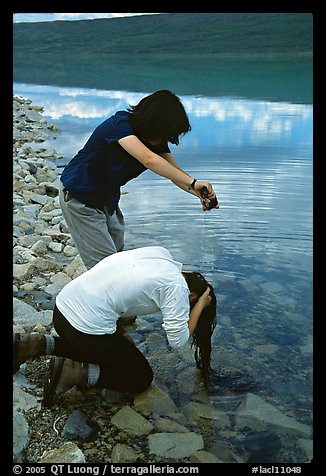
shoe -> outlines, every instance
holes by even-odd
[[[43,396],[43,407],[51,407],[56,402],[57,397],[71,389],[76,385],[80,386],[80,388],[87,388],[87,364],[60,357],[53,357],[50,362],[48,373],[48,375],[45,380]]]
[[[36,333],[26,334],[14,333],[13,336],[13,373],[16,373],[19,369],[21,364],[27,361],[35,358],[41,355],[45,355],[46,341],[44,334]]]
[[[118,320],[118,324],[124,325],[129,325],[133,324],[136,320],[137,316],[120,316]]]

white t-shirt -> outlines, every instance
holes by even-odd
[[[171,347],[180,347],[187,343],[189,338],[189,331],[188,324],[190,308],[189,299],[189,289],[181,271],[183,267],[181,263],[174,261],[168,250],[159,246],[150,246],[116,253],[103,259],[92,268],[70,282],[60,292],[56,298],[56,306],[72,326],[83,333],[101,335],[114,333],[116,329],[116,321],[121,316],[147,315],[161,311],[163,318],[162,326],[166,332],[168,341]]]

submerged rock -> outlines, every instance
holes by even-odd
[[[245,437],[244,442],[244,446],[246,450],[250,453],[247,463],[260,463],[273,462],[272,458],[277,451],[282,448],[282,443],[279,437],[274,433],[267,431],[263,431],[261,432],[251,432]]]
[[[282,427],[293,430],[305,435],[311,435],[311,427],[305,424],[299,422],[293,418],[286,415],[272,405],[266,402],[258,396],[253,394],[248,394],[245,402],[241,404],[238,414],[238,419],[244,417],[253,417],[265,423]]]
[[[195,452],[204,448],[204,442],[202,436],[192,432],[186,433],[157,433],[148,436],[149,452],[164,458],[180,459],[182,458],[189,457]]]

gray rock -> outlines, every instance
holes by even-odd
[[[92,438],[96,432],[95,431],[90,424],[88,417],[79,409],[71,413],[68,418],[63,429],[62,436],[70,440],[88,440]]]
[[[300,447],[304,450],[307,456],[307,462],[309,462],[312,460],[313,456],[313,440],[309,439],[306,439],[298,438],[297,442]]]
[[[214,455],[213,454],[203,450],[198,450],[200,451],[196,451],[190,458],[190,461],[194,463],[222,463],[222,461]]]
[[[142,416],[138,413],[128,406],[124,406],[112,417],[111,422],[115,425],[120,429],[133,436],[140,436],[145,435],[149,433],[153,430],[154,426]]]
[[[220,428],[225,428],[230,426],[230,419],[228,415],[224,412],[213,408],[211,404],[207,404],[196,402],[190,402],[186,408],[186,412],[189,416],[190,420],[194,422],[198,421],[209,420],[214,421],[214,425]]]
[[[37,311],[31,306],[18,299],[13,298],[13,318],[14,324],[23,327],[30,327],[38,324],[42,324],[46,326],[50,325],[52,321],[52,317],[53,313],[49,310],[41,311]]]
[[[33,265],[30,263],[20,264],[14,263],[13,266],[13,278],[19,282],[23,282],[27,280],[33,273]]]
[[[280,439],[276,434],[269,431],[264,431],[260,432],[250,432],[244,439],[244,446],[246,450],[251,454],[247,461],[249,463],[269,462],[273,462],[273,457],[276,452],[282,447],[282,443]]]
[[[23,454],[28,445],[29,441],[29,432],[28,425],[24,416],[19,412],[14,412],[13,415],[13,463],[21,463],[23,458]]]
[[[267,281],[269,282],[265,282],[260,285],[264,292],[268,293],[269,294],[275,294],[280,293],[284,291],[283,287],[279,282],[275,281]]]
[[[46,242],[42,240],[38,240],[38,241],[34,243],[31,247],[31,250],[38,255],[43,255],[47,253],[48,249]]]
[[[37,387],[29,381],[22,370],[18,370],[13,376],[13,384],[20,388],[33,389]]]
[[[287,416],[275,407],[254,394],[248,393],[246,401],[241,404],[237,417],[238,418],[250,416],[260,420],[265,423],[280,426],[284,428],[291,429],[307,436],[312,434],[312,428],[305,424],[299,422],[293,418]]]
[[[71,442],[67,442],[60,447],[46,452],[44,453],[38,463],[85,463],[86,461],[85,456],[75,443]]]
[[[182,433],[186,433],[190,431],[190,430],[183,425],[180,424],[170,419],[166,418],[159,417],[155,422],[155,425],[158,431],[161,432]]]
[[[22,411],[25,412],[31,409],[32,408],[40,409],[41,407],[40,403],[37,400],[34,396],[26,392],[22,389],[16,385],[14,385],[13,388],[13,406],[14,410]]]
[[[195,452],[204,448],[204,441],[201,435],[191,432],[186,433],[159,433],[153,434],[148,436],[149,451],[151,453],[164,458],[180,459],[189,457]]]
[[[134,403],[133,407],[144,415],[149,416],[154,414],[158,416],[167,416],[171,417],[172,414],[178,413],[178,409],[169,395],[153,385],[151,385],[148,389],[135,397]]]
[[[128,446],[127,445],[118,443],[114,446],[112,450],[111,459],[112,463],[132,463],[136,461],[137,459],[137,455],[134,451],[133,449]]]
[[[42,120],[43,118],[43,116],[39,113],[37,111],[28,109],[25,113],[28,121],[33,122],[38,122]]]

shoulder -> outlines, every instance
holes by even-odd
[[[110,118],[112,123],[113,124],[117,125],[127,123],[131,126],[130,117],[130,113],[129,113],[126,111],[118,111]]]
[[[102,122],[97,126],[97,129],[102,128],[113,128],[118,126],[122,124],[127,124],[131,126],[129,127],[132,127],[129,119],[129,113],[126,111],[117,111],[117,112],[110,116]]]
[[[129,118],[130,114],[126,111],[119,111],[104,121],[97,129],[102,129],[102,133],[104,133],[106,137],[109,142],[115,141],[127,136],[131,135],[135,135],[135,131],[130,122]]]

